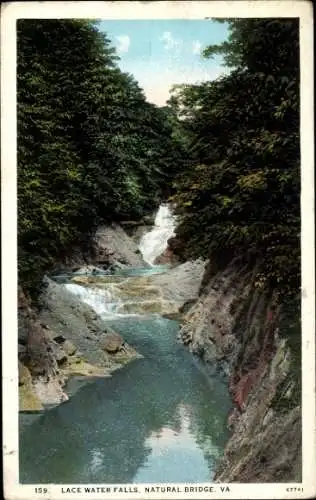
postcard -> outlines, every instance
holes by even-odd
[[[4,2],[1,13],[2,108],[3,390],[3,434],[4,490],[6,500],[53,499],[216,499],[311,498],[316,494],[315,397],[315,293],[314,238],[313,19],[310,1],[238,1]]]

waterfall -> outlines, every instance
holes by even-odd
[[[150,265],[154,265],[155,259],[162,254],[167,247],[167,242],[170,237],[174,236],[174,230],[176,226],[175,218],[171,212],[169,207],[166,203],[160,206],[156,216],[153,229],[144,235],[141,240],[139,245],[139,249],[142,254],[144,260]]]
[[[117,277],[122,277],[114,283],[108,282],[105,287],[99,287],[97,283],[97,277],[95,277],[96,282],[94,287],[91,282],[90,286],[82,286],[78,284],[70,283],[64,285],[68,291],[75,295],[83,302],[89,305],[100,316],[107,319],[115,317],[128,316],[135,316],[141,314],[156,313],[160,313],[162,306],[166,301],[162,300],[161,291],[143,281],[137,282],[138,278],[145,277],[155,273],[159,273],[165,270],[166,265],[154,266],[155,259],[162,254],[167,247],[167,240],[174,235],[174,231],[176,224],[175,219],[167,203],[160,206],[156,216],[153,229],[144,235],[141,240],[139,247],[144,259],[151,267],[149,268],[126,268],[116,273]],[[135,294],[133,287],[139,287],[139,292]]]
[[[94,289],[74,284],[69,283],[64,285],[70,292],[78,297],[85,303],[89,305],[98,315],[103,316],[108,316],[115,315],[118,309],[121,305],[121,300],[113,295],[109,289]]]

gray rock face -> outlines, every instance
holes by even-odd
[[[28,366],[33,376],[39,376],[41,375],[50,376],[55,374],[57,367],[57,361],[50,347],[50,342],[45,337],[39,321],[34,320],[30,318],[26,318],[25,323],[27,326],[28,334],[26,354],[26,357],[28,361]]]
[[[199,260],[184,263],[177,266],[163,274],[152,275],[150,278],[150,284],[161,288],[163,300],[174,302],[177,302],[179,308],[183,307],[186,302],[192,300],[197,299],[198,297],[205,266],[205,261]]]
[[[116,224],[112,224],[112,226],[104,226],[99,228],[96,233],[94,239],[94,244],[99,254],[104,253],[108,255],[109,263],[114,264],[120,262],[129,266],[141,267],[146,265],[139,252],[138,247],[135,241],[127,235],[123,228]]]
[[[56,262],[56,269],[78,271],[81,267],[91,271],[95,267],[102,270],[106,269],[110,266],[120,263],[130,266],[144,266],[145,264],[139,251],[137,243],[138,239],[135,235],[136,228],[133,228],[133,235],[129,236],[125,230],[119,224],[113,224],[110,226],[101,226],[85,245],[84,249],[80,247],[72,247],[70,255],[65,256],[58,262]]]
[[[54,358],[55,358],[58,365],[59,366],[63,365],[67,360],[67,355],[63,349],[61,348],[59,344],[52,342],[50,347],[53,353]]]
[[[247,283],[249,276],[242,273],[239,274],[235,269],[229,267],[223,272],[217,273],[208,283],[200,297],[185,314],[183,323],[181,329],[181,333],[184,343],[189,344],[190,350],[197,354],[203,353],[203,358],[205,362],[209,363],[228,376],[232,373],[233,368],[240,345],[240,341],[238,337],[232,336],[235,320],[232,306],[238,297],[241,304],[249,292],[249,287]],[[229,346],[234,345],[233,349]]]
[[[19,344],[18,351],[19,361],[26,364],[29,370],[33,376],[44,376],[49,377],[54,376],[57,369],[57,363],[52,353],[50,346],[50,339],[47,334],[47,330],[42,325],[38,317],[31,307],[30,299],[26,297],[21,288],[19,288],[18,295],[18,332]]]
[[[298,405],[283,412],[274,409],[272,404],[277,389],[288,376],[289,370],[287,349],[283,343],[279,343],[274,359],[280,357],[281,363],[276,367],[273,362],[266,367],[254,389],[250,393],[244,411],[240,414],[232,425],[233,434],[225,449],[224,457],[218,467],[215,481],[220,483],[233,482],[300,482],[302,473],[301,452],[301,409]]]
[[[75,354],[77,350],[77,349],[76,345],[75,345],[70,341],[66,339],[64,343],[62,345],[63,350],[66,354],[67,356],[71,356]]]

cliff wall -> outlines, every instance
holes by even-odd
[[[209,262],[205,272],[199,298],[184,315],[181,336],[182,340],[192,352],[198,355],[215,370],[227,378],[234,403],[234,408],[228,419],[228,425],[232,431],[232,435],[226,447],[224,456],[218,467],[215,480],[219,482],[289,482],[301,480],[301,435],[299,318],[300,311],[296,301],[289,307],[282,303],[282,297],[271,292],[263,290],[256,281],[257,267],[231,260],[222,270],[215,270]]]
[[[144,221],[141,221],[142,225],[140,224],[129,227],[127,222],[124,223],[125,230],[121,225],[115,223],[105,226],[100,226],[92,236],[84,243],[70,248],[69,254],[62,256],[56,263],[55,267],[70,270],[79,268],[87,264],[97,266],[101,268],[106,268],[113,265],[144,266],[145,263],[141,255],[136,241],[138,232],[141,227],[144,232],[150,226],[146,226]],[[126,232],[130,229],[130,235]]]

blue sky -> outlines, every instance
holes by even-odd
[[[217,44],[227,39],[228,32],[227,25],[209,20],[195,20],[110,20],[102,21],[99,27],[101,31],[105,32],[115,48],[120,58],[119,65],[123,71],[133,74],[136,79],[144,90],[148,100],[159,105],[164,105],[169,96],[169,89],[173,84],[184,83],[193,83],[214,79],[225,71],[219,56],[211,60],[207,60],[201,57],[201,50],[210,44]]]

